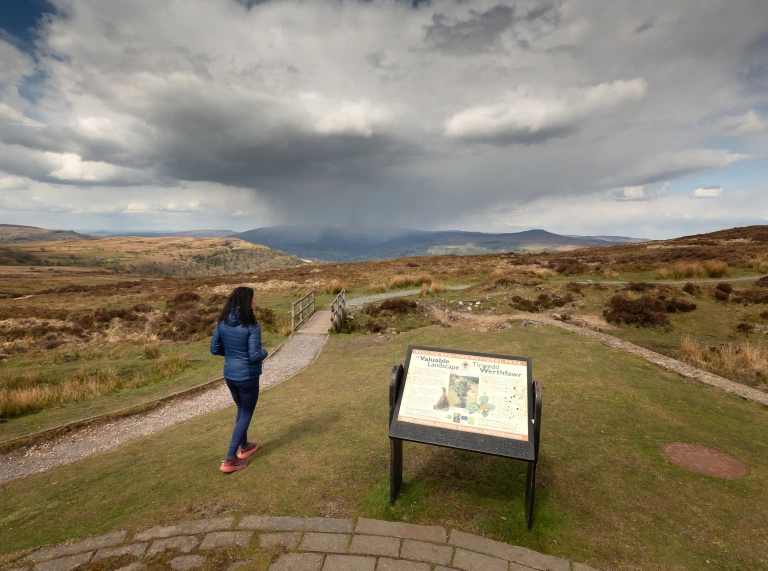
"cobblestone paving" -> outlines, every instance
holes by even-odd
[[[244,516],[236,522],[234,517],[193,520],[131,532],[125,530],[39,549],[1,567],[0,571],[73,571],[81,567],[93,568],[93,562],[99,562],[98,570],[106,571],[135,571],[161,569],[186,571],[203,567],[225,571],[256,569],[278,571],[598,571],[588,565],[456,530],[448,532],[444,528],[361,518],[353,519]],[[261,550],[267,550],[273,555],[271,562],[257,567],[252,557]],[[228,558],[215,557],[215,549],[227,549]]]

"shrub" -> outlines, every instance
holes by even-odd
[[[153,309],[150,305],[142,303],[134,306],[132,309],[133,312],[142,313],[147,313],[152,311]]]
[[[505,272],[503,270],[496,268],[498,269],[493,270],[493,271],[490,275],[491,278],[494,279],[500,278],[504,276]]]
[[[534,274],[539,278],[543,279],[548,277],[552,277],[556,275],[557,275],[556,272],[550,269],[546,268],[541,268],[534,270]]]
[[[152,342],[150,343],[145,343],[143,349],[144,357],[147,359],[156,359],[159,355],[159,344],[156,342]]]
[[[605,268],[603,272],[604,279],[613,280],[617,278],[619,274],[619,272],[610,268]]]
[[[382,293],[386,291],[387,289],[387,284],[382,282],[373,282],[368,286],[369,290],[375,293]]]
[[[718,260],[708,260],[704,262],[704,269],[708,277],[715,278],[722,277],[727,274],[728,267],[728,263]]]
[[[671,270],[674,277],[678,279],[683,278],[701,277],[701,276],[705,275],[705,270],[701,262],[695,261],[679,261],[674,264],[673,265]]]
[[[758,316],[762,319],[768,319],[768,309],[767,311],[764,311]]]
[[[411,286],[420,286],[425,283],[430,283],[434,281],[432,276],[428,274],[414,275],[406,274],[408,275],[399,274],[390,279],[389,286],[391,288],[401,288]]]
[[[658,298],[647,294],[635,300],[629,299],[624,293],[617,293],[612,297],[604,311],[604,316],[609,323],[620,323],[642,327],[666,327],[670,325],[665,302]]]
[[[275,321],[275,315],[272,309],[256,306],[254,309],[254,313],[258,322],[259,322],[263,325],[274,325]]]
[[[685,292],[691,295],[697,295],[701,294],[701,287],[691,282],[687,282],[682,289]]]
[[[735,330],[739,333],[743,334],[747,334],[751,333],[754,329],[754,327],[750,324],[745,322],[741,322],[735,326]]]
[[[733,293],[733,288],[731,284],[726,282],[722,282],[724,283],[719,283],[716,287],[717,290],[730,294]]]
[[[768,288],[768,276],[764,276],[756,281],[754,284],[754,287],[763,288]]]
[[[696,304],[692,303],[680,298],[674,298],[666,301],[666,309],[668,313],[687,312],[693,311],[697,308]]]
[[[326,293],[335,294],[339,293],[347,288],[346,284],[337,279],[333,279],[327,283],[324,289]]]
[[[665,267],[658,269],[657,272],[656,277],[659,279],[665,279],[669,277],[669,273],[670,273],[669,269]]]
[[[717,301],[721,301],[725,302],[729,300],[729,294],[719,289],[716,289],[714,293],[714,297]]]
[[[186,291],[188,292],[182,292],[178,294],[173,298],[172,302],[175,304],[194,302],[200,301],[201,297],[197,293]]]

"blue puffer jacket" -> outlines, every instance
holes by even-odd
[[[261,329],[258,323],[250,327],[243,326],[239,315],[230,314],[226,320],[218,323],[211,341],[210,350],[212,354],[224,356],[225,360],[223,375],[227,379],[233,381],[246,381],[262,374],[262,361],[267,357],[268,353],[261,345]]]

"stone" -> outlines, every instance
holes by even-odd
[[[231,547],[229,546],[246,547],[249,545],[253,532],[251,531],[229,531],[225,532],[216,532],[208,533],[203,540],[200,546],[201,550],[211,549],[221,547]]]
[[[355,531],[359,534],[384,535],[426,541],[442,543],[446,543],[446,533],[444,528],[436,526],[425,526],[405,523],[359,518]]]
[[[26,566],[18,567],[13,564],[9,564],[1,567],[2,571],[28,571],[28,567]]]
[[[291,531],[308,531],[332,533],[351,533],[353,529],[353,521],[350,519],[341,519],[316,517],[312,518],[284,517],[244,516],[238,524],[237,529],[258,530]]]
[[[283,556],[269,567],[269,571],[321,571],[323,560],[323,555],[319,554],[309,553],[301,554],[291,553]]]
[[[127,545],[113,547],[103,548],[97,551],[93,559],[94,562],[109,557],[117,557],[125,555],[132,555],[138,558],[142,557],[147,549],[148,543],[136,543]]]
[[[25,557],[22,561],[40,562],[68,555],[78,554],[87,551],[94,551],[104,547],[108,547],[122,543],[127,535],[127,530],[123,530],[95,537],[89,538],[70,544],[63,544],[50,549],[42,549],[32,553]]]
[[[504,560],[473,552],[464,550],[459,548],[456,551],[453,563],[454,567],[467,571],[507,571],[508,567],[508,562]]]
[[[368,557],[348,555],[327,555],[322,571],[374,571],[376,560],[374,557]]]
[[[245,560],[243,561],[239,561],[231,563],[227,568],[227,571],[234,571],[239,568],[247,565],[253,562],[251,561],[253,560]]]
[[[262,547],[271,547],[277,545],[283,545],[290,550],[295,549],[298,544],[302,534],[299,532],[287,532],[283,533],[277,533],[261,534],[259,537],[259,545]]]
[[[405,539],[399,556],[404,559],[409,559],[444,565],[450,564],[453,556],[453,547],[442,545],[442,546]]]
[[[376,571],[429,571],[430,567],[428,563],[391,559],[380,557]]]
[[[393,557],[398,557],[400,549],[400,539],[391,537],[360,535],[355,535],[352,540],[349,552],[370,555],[377,555]]]
[[[200,555],[186,555],[176,557],[170,560],[168,563],[173,570],[178,571],[187,571],[187,570],[202,566],[205,562],[205,558]]]
[[[581,563],[573,562],[572,565],[572,571],[598,571],[598,570],[594,568]]]
[[[346,553],[350,536],[345,534],[318,533],[306,532],[298,549],[305,551],[314,551],[338,553]]]
[[[188,553],[197,546],[200,541],[196,536],[178,536],[176,537],[164,538],[153,541],[146,554],[145,557],[149,558],[157,554],[167,550],[174,550],[184,553]]]
[[[35,571],[70,571],[87,562],[88,562],[93,554],[93,552],[88,552],[59,558],[54,560],[51,560],[40,563],[35,566]]]
[[[481,537],[456,530],[452,530],[449,543],[458,547],[485,554],[517,563],[542,571],[570,571],[570,562],[562,558],[542,554],[523,547],[515,546]]]
[[[115,571],[140,571],[146,567],[144,564],[136,562],[135,562],[123,567],[122,567]]]
[[[231,529],[235,517],[226,517],[224,518],[212,518],[199,520],[185,521],[173,526],[155,526],[137,534],[133,537],[137,541],[144,541],[153,539],[164,538],[180,535],[198,534]]]
[[[526,566],[521,565],[510,561],[509,565],[510,567],[510,571],[534,571],[533,568]]]

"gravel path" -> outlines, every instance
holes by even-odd
[[[72,463],[92,454],[116,447],[127,441],[156,432],[192,418],[230,406],[234,406],[228,390],[223,383],[189,398],[167,402],[148,412],[88,426],[45,442],[0,455],[0,485],[10,481],[46,471],[54,467]],[[294,375],[313,361],[327,340],[327,335],[305,335],[291,336],[278,352],[264,362],[260,386],[264,390],[276,385]]]

